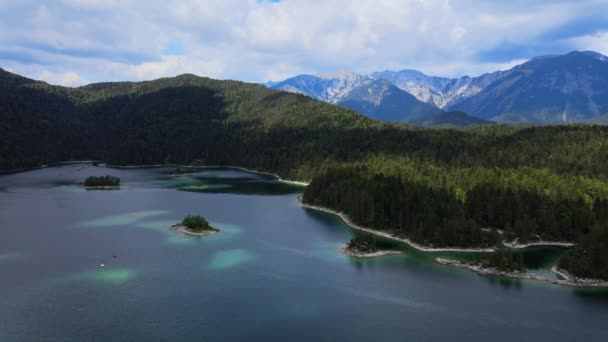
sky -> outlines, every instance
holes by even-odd
[[[275,81],[304,73],[322,73],[348,70],[363,74],[386,70],[416,69],[431,75],[454,77],[466,75],[475,76],[491,71],[508,69],[535,56],[566,53],[573,50],[592,50],[608,55],[608,0],[578,0],[572,1],[518,0],[274,0],[98,0],[0,0],[0,68],[54,84],[74,86],[103,81],[146,80],[188,73],[220,79],[235,79],[254,82]]]

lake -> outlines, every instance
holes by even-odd
[[[372,259],[352,259],[338,251],[355,233],[334,216],[302,208],[297,202],[303,188],[278,182],[271,176],[218,168],[173,177],[174,168],[115,169],[89,164],[68,164],[0,176],[0,341],[200,341],[339,340],[368,341],[605,341],[608,337],[608,291],[597,289],[575,289],[542,282],[483,276],[433,263],[431,256],[385,241],[386,246],[404,251],[404,255],[393,255]],[[189,214],[203,215],[222,232],[204,237],[189,237],[167,228]],[[90,175],[112,175],[122,178],[121,190],[85,190],[80,184]],[[528,250],[530,263],[553,256],[555,250]]]

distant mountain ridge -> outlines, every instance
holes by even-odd
[[[506,72],[503,77],[490,84],[478,93],[450,107],[452,109],[462,110],[479,117],[503,122],[557,123],[584,122],[598,117],[608,112],[608,58],[596,52],[581,52],[576,51],[563,55],[537,57]]]
[[[505,123],[525,122],[547,124],[578,122],[588,122],[608,112],[608,57],[596,52],[587,51],[583,52],[574,51],[564,55],[540,56],[506,71],[498,71],[475,77],[446,78],[427,75],[416,70],[386,71],[360,75],[350,72],[321,75],[301,75],[276,83],[267,84],[273,88],[303,94],[319,100],[352,108],[366,115],[377,119],[410,121],[433,116],[442,111],[463,111],[475,117]],[[405,95],[401,94],[401,100],[395,101],[397,91],[386,92],[386,88],[374,81],[385,80],[404,92],[413,96],[419,101],[437,108],[425,107],[411,100],[405,101]],[[393,99],[384,101],[380,98],[384,94],[390,94]],[[397,110],[395,103],[401,103],[402,107]],[[410,115],[403,114],[411,111]]]
[[[385,121],[408,121],[415,118],[438,114],[441,110],[433,105],[421,101],[409,93],[400,89],[386,80],[360,75],[347,71],[337,73],[309,75],[299,75],[277,83],[269,82],[271,88],[302,94],[326,102],[353,109],[369,117]]]
[[[294,93],[298,93],[309,96],[322,101],[334,104],[338,102],[348,94],[352,90],[357,87],[368,83],[372,81],[369,77],[363,76],[350,72],[339,72],[341,73],[329,74],[305,75],[299,75],[281,82],[276,83],[270,87]]]
[[[384,79],[379,79],[366,82],[354,88],[336,104],[344,107],[353,109],[366,116],[384,121],[389,121],[410,122],[413,120],[435,115],[444,111],[430,104],[420,101],[410,94],[400,89]]]
[[[372,73],[370,76],[377,79],[384,78],[406,92],[410,93],[420,100],[434,105],[442,109],[446,109],[450,106],[478,93],[483,89],[493,82],[503,77],[505,72],[499,71],[472,78],[473,77],[465,76],[458,78],[446,78],[434,76],[429,76],[421,72],[414,70],[390,71]]]

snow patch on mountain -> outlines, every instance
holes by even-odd
[[[374,73],[370,76],[375,79],[384,78],[399,88],[413,95],[419,100],[436,106],[440,108],[444,109],[469,97],[474,96],[494,81],[504,76],[502,71],[483,75],[479,77],[472,78],[468,76],[453,79],[433,76],[429,76],[421,72],[415,70],[388,71]]]
[[[426,86],[417,83],[413,81],[409,81],[397,87],[411,94],[417,98],[417,99],[426,103],[432,104],[440,108],[446,107],[447,101],[444,95]]]
[[[345,81],[354,82],[364,77],[351,71],[345,70],[346,71],[342,71],[330,73],[317,73],[312,75],[314,76],[322,79],[329,80],[341,80]]]
[[[328,74],[302,75],[297,76],[278,83],[272,86],[273,88],[296,93],[304,94],[319,100],[334,104],[340,101],[350,93],[354,89],[362,85],[367,84],[373,80],[368,77],[359,75],[349,71]]]
[[[364,100],[370,103],[374,104],[374,106],[379,106],[382,102],[383,98],[390,88],[391,84],[387,82],[368,82],[365,84],[363,84],[359,87],[364,87],[366,95],[361,97],[360,100]]]

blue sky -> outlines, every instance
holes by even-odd
[[[429,74],[443,76],[477,75],[500,69],[506,69],[539,55],[567,53],[572,50],[592,50],[608,55],[608,0],[551,1],[399,0],[218,0],[211,1],[193,0],[46,0],[3,0],[0,9],[0,68],[52,83],[73,86],[99,81],[142,80],[187,73],[218,78],[251,81],[280,80],[297,74],[349,70],[362,73],[391,69],[417,69]]]

